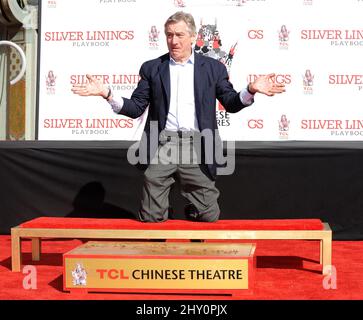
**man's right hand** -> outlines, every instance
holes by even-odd
[[[109,90],[106,86],[104,86],[102,82],[95,77],[92,76],[88,74],[86,76],[89,81],[89,82],[85,84],[73,85],[71,91],[75,94],[82,96],[101,96],[105,98],[107,97]]]
[[[254,82],[250,83],[248,88],[251,94],[252,93],[253,94],[258,92],[264,94],[268,96],[274,96],[275,94],[279,94],[285,92],[285,85],[283,84],[274,83],[273,79],[277,76],[273,73],[270,74],[258,77]]]

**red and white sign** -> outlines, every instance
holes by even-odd
[[[99,97],[80,97],[72,94],[71,85],[87,82],[85,74],[95,75],[111,88],[115,97],[130,97],[140,78],[139,70],[143,62],[157,57],[167,52],[164,30],[164,22],[170,15],[179,10],[192,13],[196,22],[198,35],[195,46],[197,52],[219,60],[225,64],[235,89],[240,91],[262,74],[276,73],[273,82],[286,84],[286,93],[271,98],[257,94],[253,105],[235,114],[228,114],[221,104],[216,103],[216,114],[221,136],[225,140],[279,141],[284,140],[363,140],[363,56],[363,1],[353,0],[191,0],[178,1],[174,0],[55,0],[42,2],[40,48],[38,139],[43,140],[140,140],[147,112],[137,120],[114,114],[108,102]]]

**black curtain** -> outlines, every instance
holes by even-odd
[[[302,145],[298,147],[275,144],[243,144],[236,149],[235,170],[231,176],[218,176],[217,185],[220,190],[221,219],[306,218],[318,218],[329,223],[333,230],[333,238],[339,240],[363,239],[363,149],[359,148],[308,146]],[[1,142],[0,150],[0,234],[10,234],[10,228],[23,222],[40,216],[126,218],[134,218],[139,206],[143,176],[141,171],[127,162],[127,144],[111,142],[25,142],[19,143]],[[184,202],[177,183],[171,191],[171,204],[173,208],[172,219],[183,219]]]

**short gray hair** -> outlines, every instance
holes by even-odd
[[[188,13],[186,13],[182,11],[178,11],[168,18],[164,25],[164,31],[166,31],[166,29],[169,24],[173,24],[177,23],[181,21],[184,21],[187,25],[190,35],[195,35],[196,33],[196,27],[194,19],[192,15]]]

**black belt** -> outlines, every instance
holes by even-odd
[[[164,130],[164,132],[165,136],[169,138],[173,137],[184,138],[190,137],[192,140],[193,138],[197,132],[193,131],[184,131],[180,130],[176,131],[170,131]]]

